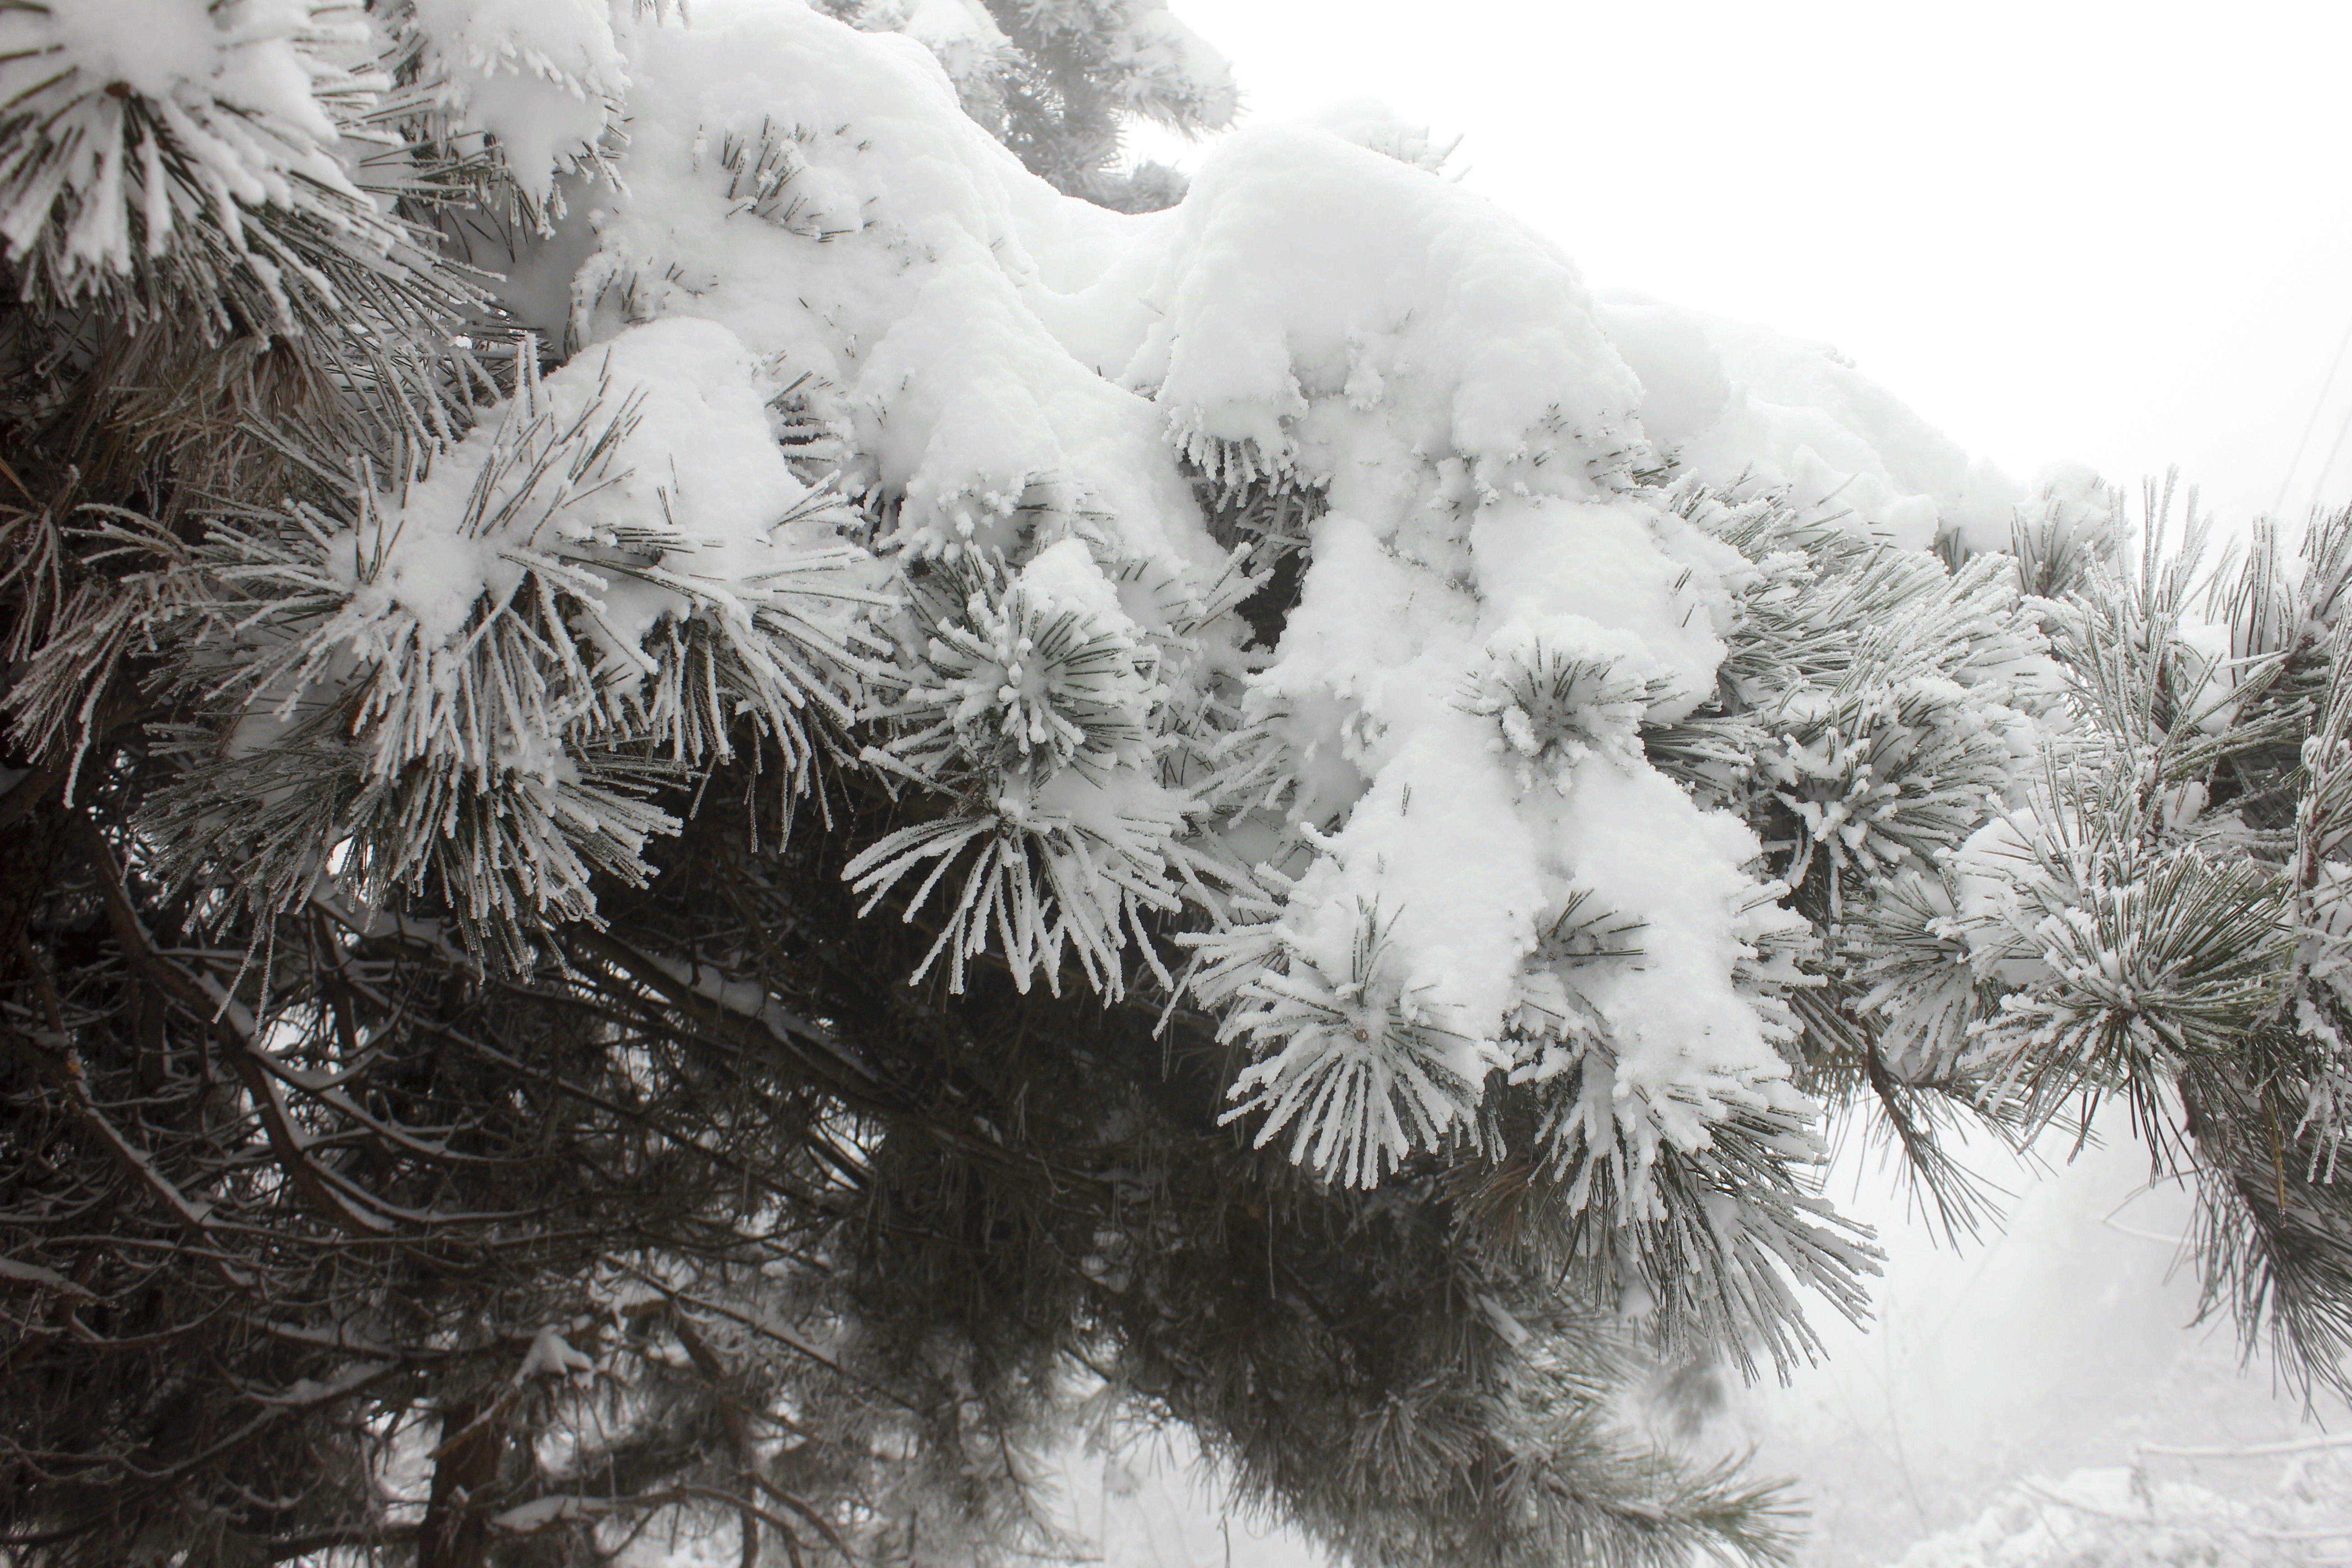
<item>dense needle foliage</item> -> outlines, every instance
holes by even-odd
[[[1342,866],[1333,757],[1373,764],[1387,724],[1261,679],[1350,545],[1329,471],[1171,415],[1160,466],[1212,550],[1189,565],[1128,547],[1107,496],[1052,473],[942,502],[822,377],[761,363],[688,306],[726,283],[585,257],[664,126],[624,121],[631,78],[690,25],[656,8],[519,32],[500,5],[163,6],[152,49],[106,30],[113,6],[0,9],[0,1542],[18,1562],[257,1563],[344,1552],[440,1564],[574,1563],[683,1530],[756,1562],[953,1563],[1066,1546],[1044,1480],[1056,1444],[1180,1425],[1250,1501],[1370,1563],[1771,1561],[1791,1539],[1781,1492],[1643,1449],[1611,1420],[1633,1371],[1656,1358],[1757,1371],[1808,1353],[1803,1297],[1859,1315],[1874,1254],[1809,1184],[1825,1101],[1870,1115],[1957,1226],[1979,1212],[1937,1133],[1962,1115],[2019,1138],[2127,1094],[2159,1159],[2201,1184],[2209,1292],[2307,1383],[2341,1383],[2352,1243],[2333,1164],[2343,1097],[2352,691],[2339,625],[2352,521],[2316,526],[2299,557],[2272,532],[2204,587],[2151,516],[2136,565],[2105,496],[2043,497],[2003,555],[1900,549],[1819,499],[1546,418],[1553,447],[1454,467],[1429,510],[1469,520],[1557,483],[1706,565],[1666,575],[1721,642],[1703,689],[1559,616],[1485,640],[1432,721],[1476,736],[1510,801],[1580,821],[1615,795],[1733,857],[1701,940],[1576,884],[1535,913],[1488,1021],[1436,994],[1410,910]],[[848,15],[933,48],[971,110],[1063,191],[1152,207],[1105,174],[1121,112],[1197,130],[1231,115],[1222,68],[1161,11],[1131,3],[964,11]],[[667,132],[732,232],[881,281],[937,258],[824,183],[849,130],[793,118],[810,80],[778,79],[772,119]],[[1644,1036],[1624,998],[1703,950],[1751,1056]],[[1368,179],[1428,182],[1426,148],[1381,132]],[[1460,562],[1388,541],[1384,561],[1469,597]],[[750,452],[719,486],[675,460],[741,428]],[[1324,405],[1370,408],[1381,376],[1359,367]]]

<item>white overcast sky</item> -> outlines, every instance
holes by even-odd
[[[2352,354],[2319,398],[2352,318],[2352,116],[2344,107],[2352,9],[2315,0],[2276,4],[1861,3],[1731,4],[1710,0],[1174,0],[1178,14],[1231,58],[1245,96],[1244,121],[1288,119],[1349,98],[1371,97],[1461,142],[1465,182],[1559,242],[1597,287],[1622,287],[1831,343],[1962,444],[2030,479],[2046,461],[2072,457],[2124,483],[2175,462],[2228,520],[2267,510],[2352,500]]]

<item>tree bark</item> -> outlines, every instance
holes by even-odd
[[[54,780],[45,782],[29,774],[19,783],[24,787],[43,786],[47,792],[37,798],[9,803],[22,808],[13,820],[0,825],[0,984],[20,978],[16,973],[23,962],[22,950],[31,918],[39,902],[52,892],[59,868],[62,847],[61,816]]]
[[[495,1485],[505,1434],[504,1420],[494,1401],[487,1405],[470,1398],[448,1404],[442,1415],[442,1434],[426,1511],[419,1530],[417,1568],[483,1568],[487,1556],[489,1514],[483,1500]]]

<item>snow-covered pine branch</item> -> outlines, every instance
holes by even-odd
[[[1804,1293],[1858,1315],[1874,1251],[1814,1190],[1832,1109],[1860,1101],[1958,1224],[1972,1200],[1935,1134],[1956,1115],[2020,1136],[2118,1092],[2202,1185],[2208,1293],[2322,1380],[2352,1338],[2352,1223],[2334,1179],[2347,1100],[2350,524],[2258,544],[2208,591],[2149,516],[2136,565],[2105,488],[2063,472],[2034,492],[1968,458],[1825,350],[1585,284],[1558,249],[1451,181],[1422,132],[1370,104],[1226,138],[1189,183],[1108,174],[1122,114],[1200,132],[1232,116],[1224,65],[1151,0],[1058,3],[293,4],[56,0],[0,10],[0,241],[15,293],[0,514],[8,746],[0,847],[34,870],[0,892],[2,1063],[89,1160],[23,1175],[73,1215],[129,1180],[144,1247],[100,1282],[117,1302],[196,1303],[215,1368],[292,1333],[310,1370],[207,1384],[221,1401],[367,1399],[350,1369],[393,1367],[434,1401],[438,1531],[472,1508],[538,1536],[677,1506],[836,1553],[1048,1545],[1025,1444],[1066,1405],[1067,1362],[1156,1419],[1184,1419],[1244,1486],[1370,1557],[1637,1563],[1780,1549],[1769,1493],[1633,1461],[1598,1434],[1622,1331],[1753,1369],[1810,1353]],[[668,1441],[726,1429],[646,1491],[552,1474],[546,1456]],[[632,1381],[592,1411],[521,1348],[595,1339]],[[26,1211],[28,1289],[85,1290],[73,1235]],[[209,1497],[261,1496],[196,1450],[191,1520],[302,1542]],[[398,1299],[421,1303],[404,1349],[345,1342]],[[364,1500],[377,1428],[355,1420],[331,1461]],[[86,1351],[118,1387],[153,1331]],[[380,1547],[391,1525],[359,1501],[335,1542]],[[350,1262],[391,1237],[400,1281]]]
[[[743,725],[776,753],[787,793],[804,791],[814,755],[848,724],[860,681],[882,647],[861,617],[889,598],[864,554],[839,541],[839,499],[797,481],[773,440],[761,381],[738,342],[716,325],[683,320],[635,329],[541,380],[524,359],[520,386],[458,442],[404,476],[355,458],[332,502],[228,513],[200,555],[220,594],[186,625],[149,628],[184,646],[178,679],[236,717],[215,740],[189,740],[190,767],[152,808],[174,880],[226,882],[261,909],[290,908],[330,874],[365,904],[431,888],[472,940],[514,963],[556,922],[595,918],[594,876],[646,879],[646,840],[677,826],[647,795],[732,756]]]
[[[864,730],[838,763],[902,793],[914,819],[855,851],[847,870],[867,900],[930,921],[951,990],[984,955],[1058,988],[1066,959],[1108,997],[1205,940],[1194,995],[1254,1050],[1234,1108],[1315,1170],[1359,1184],[1447,1149],[1550,1167],[1566,1207],[1626,1231],[1584,1247],[1624,1289],[1654,1273],[1638,1235],[1665,1212],[1657,1173],[1760,1115],[1768,1185],[1815,1157],[1799,1022],[1832,967],[1849,899],[1952,846],[2015,786],[2039,694],[2036,637],[1992,561],[1948,575],[1929,548],[1940,529],[2000,542],[2012,490],[1869,395],[1853,395],[1842,470],[1726,377],[1837,376],[1828,361],[1644,301],[1594,300],[1563,257],[1432,170],[1410,128],[1365,107],[1232,139],[1170,215],[1134,220],[1055,195],[961,113],[929,56],[793,6],[747,3],[674,19],[398,6],[382,21],[392,97],[376,119],[415,148],[415,178],[339,176],[356,212],[376,187],[450,214],[476,261],[500,261],[507,306],[572,357],[541,381],[522,337],[501,402],[462,408],[447,436],[388,444],[318,500],[230,507],[192,568],[220,584],[202,613],[149,631],[212,721],[180,736],[186,773],[147,808],[180,886],[216,880],[276,909],[339,877],[363,900],[432,889],[474,942],[514,963],[560,923],[595,919],[598,879],[642,882],[674,818],[658,790],[726,762],[739,717],[759,724],[794,784],[848,724]],[[1584,903],[1643,931],[1640,962],[1589,966],[1550,940]],[[1571,1035],[1580,1111],[1544,1111],[1538,1149],[1514,1149],[1489,1097],[1550,1092]],[[769,401],[790,395],[793,430],[823,430],[852,511],[824,510]],[[526,209],[486,258],[479,216],[506,200],[463,172],[488,147]],[[1213,123],[1214,72],[1193,61],[1189,110],[1142,74],[1126,79],[1150,111]],[[1581,999],[1570,1036],[1529,1027],[1568,988]],[[1614,1195],[1586,1207],[1602,1163]]]

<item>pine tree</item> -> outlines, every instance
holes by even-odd
[[[1386,121],[1241,140],[1174,216],[1138,227],[1023,177],[948,89],[1062,188],[1098,197],[1119,111],[1213,126],[1231,95],[1163,12],[1134,5],[1013,10],[930,37],[946,67],[788,4],[696,7],[171,5],[134,33],[95,0],[0,10],[6,769],[0,798],[1,1297],[0,1531],[28,1562],[278,1562],[344,1549],[441,1564],[583,1560],[656,1526],[726,1536],[745,1560],[959,1562],[1060,1547],[1041,1455],[1087,1423],[1181,1423],[1239,1491],[1367,1563],[1771,1561],[1793,1526],[1781,1492],[1632,1444],[1607,1414],[1638,1357],[1786,1365],[1811,1351],[1801,1292],[1859,1315],[1875,1254],[1810,1184],[1830,1103],[1864,1100],[1965,1218],[1934,1129],[1954,1113],[2030,1131],[2083,1089],[2178,1106],[2214,1194],[2216,1288],[2324,1375],[2342,1304],[2320,1147],[2333,1137],[2332,787],[2334,531],[2299,579],[2271,559],[2230,598],[2231,660],[2187,655],[2178,572],[2114,577],[2106,511],[2053,495],[2003,557],[1902,548],[1820,500],[1659,453],[1573,271],[1427,166],[1426,146]]]

